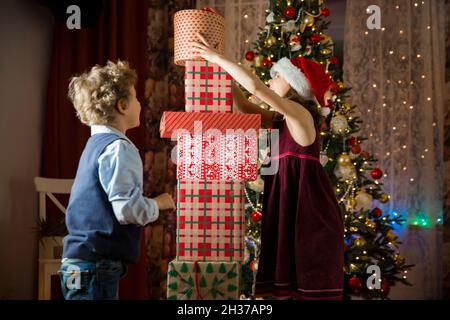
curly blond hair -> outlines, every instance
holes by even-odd
[[[115,118],[116,112],[116,105],[121,100],[128,101],[130,93],[130,88],[136,83],[137,79],[136,71],[130,68],[127,62],[118,60],[117,63],[109,61],[104,67],[97,65],[92,67],[90,71],[77,76],[72,77],[69,85],[68,96],[75,108],[77,116],[81,122],[87,125],[102,124],[108,124]]]

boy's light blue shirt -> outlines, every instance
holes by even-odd
[[[159,209],[156,201],[143,196],[143,171],[142,162],[138,150],[130,140],[122,133],[113,127],[104,125],[91,125],[91,135],[102,133],[113,133],[118,135],[124,139],[119,139],[108,145],[98,159],[99,169],[99,180],[111,203],[115,215],[120,224],[132,224],[145,225],[158,219],[159,215]]]

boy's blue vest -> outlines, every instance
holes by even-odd
[[[102,259],[120,260],[130,262],[135,262],[139,259],[141,227],[136,225],[121,225],[115,217],[111,203],[108,201],[108,197],[101,185],[98,172],[98,158],[109,144],[118,139],[124,139],[113,133],[101,133],[90,136],[80,159],[76,176],[71,192],[69,203],[66,214],[66,223],[69,234],[64,239],[63,258],[69,258],[96,261]]]

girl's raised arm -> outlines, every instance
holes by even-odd
[[[263,108],[249,101],[245,96],[239,87],[235,83],[233,86],[233,104],[236,109],[244,113],[261,114],[261,121],[263,126],[267,128],[272,126],[272,120],[275,112],[263,109]]]
[[[193,58],[200,57],[217,64],[227,72],[248,91],[266,103],[274,109],[285,116],[293,119],[298,118],[299,108],[294,104],[281,97],[270,89],[255,75],[254,75],[243,67],[231,61],[214,50],[200,34],[197,34],[199,38],[203,43],[191,42],[191,52]]]

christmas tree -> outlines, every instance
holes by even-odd
[[[254,49],[247,52],[245,56],[246,62],[262,80],[267,82],[270,78],[270,69],[273,63],[284,57],[292,58],[302,56],[320,63],[325,67],[333,82],[331,90],[327,98],[328,107],[331,111],[321,125],[321,162],[328,174],[335,189],[337,199],[344,218],[345,228],[345,262],[344,273],[345,297],[359,296],[366,299],[381,298],[388,298],[390,287],[399,282],[408,285],[407,273],[413,265],[407,265],[398,250],[400,243],[393,231],[395,225],[402,225],[405,221],[400,215],[383,212],[378,206],[389,202],[389,195],[382,191],[383,170],[376,167],[377,158],[363,150],[366,138],[358,134],[362,120],[354,114],[355,108],[346,101],[351,88],[346,88],[341,79],[341,68],[338,60],[334,55],[332,38],[324,33],[329,24],[326,20],[330,13],[322,0],[272,0],[267,11],[266,24],[259,32],[257,40],[253,43]],[[246,256],[243,268],[244,280],[244,295],[252,297],[260,247],[260,222],[262,217],[263,177],[259,176],[257,181],[248,183],[246,188],[247,204],[246,214],[247,222],[246,245]]]

